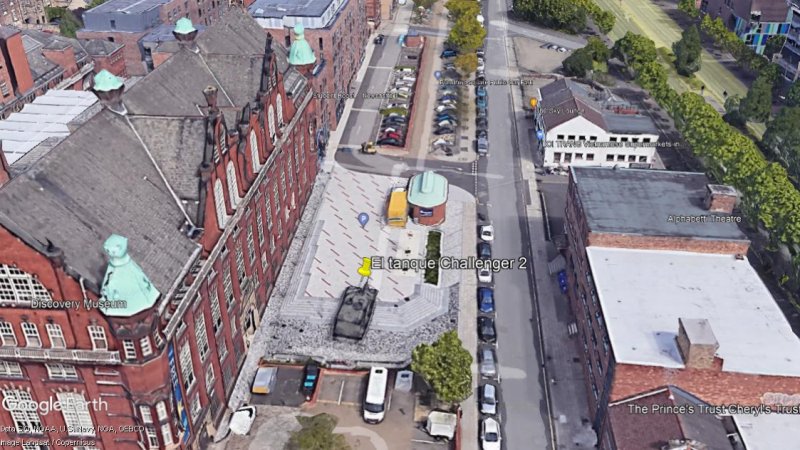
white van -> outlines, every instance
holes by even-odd
[[[413,83],[416,81],[416,78],[411,76],[404,76],[401,81]]]
[[[384,419],[385,415],[386,394],[388,378],[388,370],[383,367],[373,367],[370,372],[366,396],[363,407],[363,418],[365,422],[372,424],[380,423]]]

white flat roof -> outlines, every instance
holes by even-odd
[[[797,440],[797,431],[800,427],[800,415],[792,414],[764,414],[750,415],[732,415],[736,424],[743,442],[747,449],[765,449],[800,450],[800,444]]]
[[[719,344],[717,356],[723,359],[723,371],[767,375],[800,376],[800,340],[793,332],[777,304],[747,259],[737,261],[734,256],[684,252],[588,247],[587,252],[599,300],[603,310],[609,337],[617,363],[623,363],[674,368],[685,367],[675,342],[679,318],[707,319]]]

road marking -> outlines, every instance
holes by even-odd
[[[501,366],[500,370],[503,375],[504,379],[509,380],[522,380],[527,379],[527,373],[522,369],[511,367],[505,366]]]

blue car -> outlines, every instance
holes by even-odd
[[[459,120],[454,116],[450,114],[441,114],[436,116],[435,122],[439,122],[443,120],[448,120],[455,121]]]
[[[478,96],[476,100],[477,106],[479,108],[485,108],[488,106],[487,101],[487,97],[482,97]]]
[[[478,86],[476,89],[476,93],[478,97],[486,97],[487,93],[486,88],[483,86]]]
[[[478,292],[479,310],[484,313],[493,313],[495,309],[494,299],[493,294],[493,289],[485,287],[478,288]]]
[[[450,58],[454,57],[458,55],[458,52],[454,50],[450,49],[446,50],[444,50],[441,54],[441,58]]]
[[[454,94],[446,94],[442,96],[437,100],[440,102],[447,100],[458,100],[458,96]]]

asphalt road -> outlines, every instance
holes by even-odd
[[[503,438],[504,448],[512,450],[521,449],[547,449],[549,440],[545,425],[547,410],[541,384],[541,365],[537,352],[539,345],[535,337],[536,320],[533,308],[534,294],[527,270],[514,269],[498,272],[494,278],[497,309],[498,359],[500,364]],[[489,157],[479,160],[479,173],[485,173],[484,181],[488,186],[488,198],[480,194],[479,201],[485,203],[496,234],[493,244],[493,258],[518,260],[522,256],[531,261],[524,208],[527,200],[518,185],[521,178],[517,154],[517,139],[510,124],[517,123],[512,107],[511,86],[488,85]],[[511,42],[507,37],[506,0],[489,0],[487,4],[488,33],[486,53],[487,79],[509,78],[509,63],[506,44]]]

